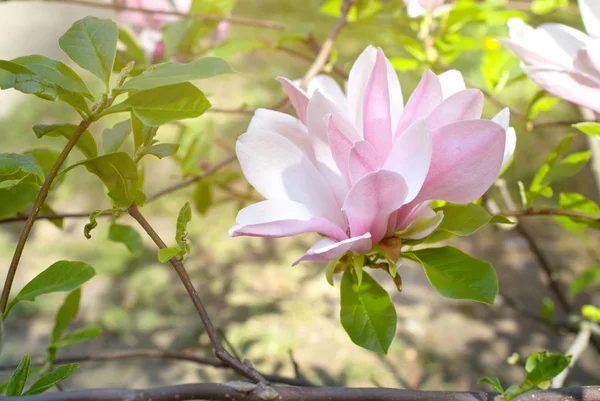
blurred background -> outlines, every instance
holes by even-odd
[[[174,243],[176,215],[185,201],[194,199],[196,208],[189,230],[193,250],[186,263],[209,313],[231,350],[250,360],[260,371],[294,377],[298,374],[316,384],[431,389],[485,389],[476,383],[481,376],[498,376],[504,384],[521,379],[522,369],[506,361],[515,352],[525,357],[535,351],[565,352],[574,335],[555,333],[549,326],[516,312],[514,302],[534,315],[552,295],[527,241],[513,229],[484,228],[471,237],[449,241],[453,246],[492,263],[498,273],[501,293],[494,306],[444,299],[431,288],[420,266],[407,262],[400,268],[404,290],[399,294],[387,276],[374,274],[392,295],[399,315],[398,333],[387,358],[354,346],[339,323],[339,281],[334,289],[325,282],[325,266],[306,262],[292,268],[291,264],[315,241],[311,234],[289,239],[229,238],[227,234],[240,207],[258,197],[240,177],[238,164],[234,162],[210,181],[210,187],[190,187],[146,205],[145,214],[162,236]],[[157,261],[155,248],[143,233],[146,249],[132,255],[124,245],[107,240],[109,219],[102,220],[89,241],[82,234],[85,219],[65,219],[63,230],[48,221],[38,221],[23,256],[14,291],[56,260],[82,260],[94,266],[99,275],[83,287],[82,308],[74,325],[100,324],[104,331],[93,341],[62,350],[59,357],[131,349],[191,350],[201,355],[211,355],[211,346],[184,289],[168,266]],[[226,59],[238,73],[199,82],[215,108],[232,111],[269,107],[281,100],[284,95],[275,77],[301,78],[315,55],[304,42],[308,34],[321,43],[335,22],[336,1],[238,0],[232,15],[284,22],[289,28],[284,32],[232,24],[226,41],[202,52]],[[582,119],[576,106],[545,96],[534,99],[540,89],[529,80],[519,78],[518,60],[500,46],[493,38],[507,36],[506,19],[522,15],[533,27],[550,20],[582,28],[576,2],[556,2],[561,7],[531,11],[531,1],[459,2],[458,11],[472,20],[444,43],[452,45],[444,65],[461,70],[471,84],[481,88],[538,121],[562,121]],[[209,112],[198,119],[159,129],[160,139],[183,143],[176,157],[164,159],[145,158],[145,193],[150,194],[223,159],[233,150],[236,138],[245,131],[252,114],[243,112]],[[7,59],[30,54],[40,54],[70,62],[58,45],[58,39],[74,21],[88,15],[118,19],[118,15],[106,9],[54,2],[0,1],[0,59]],[[402,1],[378,1],[380,9],[349,24],[337,40],[332,58],[346,73],[359,53],[369,44],[382,47],[397,69],[406,99],[416,85],[426,64],[414,58],[416,21],[407,18]],[[89,362],[65,383],[65,388],[100,387],[142,387],[231,378],[227,371],[179,361],[133,359],[121,361]],[[39,123],[77,122],[78,116],[65,105],[48,102],[10,90],[0,92],[0,131],[3,152],[20,152],[42,146],[62,147],[62,138],[36,138],[30,127]],[[525,223],[552,264],[565,291],[578,275],[599,263],[595,251],[600,236],[592,231],[584,242],[550,217],[529,218]],[[17,361],[25,353],[43,357],[56,311],[65,295],[55,293],[33,303],[19,303],[5,327],[5,343],[0,363]],[[519,180],[528,184],[547,155],[571,129],[567,126],[533,129],[515,118],[518,142],[515,160],[503,176],[517,201]],[[71,174],[51,196],[50,203],[56,212],[85,212],[110,207],[97,178],[87,174]],[[600,373],[598,354],[591,346],[568,379],[568,385],[596,384]],[[599,190],[587,165],[578,175],[556,182],[557,191],[578,192],[598,202]],[[0,224],[0,277],[4,278],[23,222]],[[599,304],[598,289],[593,283],[586,292],[570,296],[577,308],[586,303]],[[577,134],[572,151],[587,149],[585,137]],[[500,109],[486,99],[485,115],[489,118]],[[100,123],[90,128],[95,137],[112,124]],[[280,45],[308,56],[308,61],[278,49]],[[501,71],[505,83],[516,77],[515,84],[499,85]],[[567,318],[557,310],[557,320]],[[72,154],[71,163],[81,156]],[[119,220],[130,224],[128,216]]]

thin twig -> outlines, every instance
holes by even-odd
[[[332,50],[336,39],[342,29],[347,23],[347,17],[351,7],[354,4],[355,0],[343,0],[341,7],[339,19],[328,35],[326,39],[323,43],[317,56],[312,64],[302,79],[301,87],[306,88],[311,79],[315,77],[322,69],[325,64],[326,64]]]
[[[180,182],[163,189],[151,195],[147,198],[147,202],[151,202],[165,195],[198,182],[204,179],[220,170],[220,169],[236,160],[236,155],[234,154],[229,155],[229,156],[212,166],[204,172],[202,174],[190,177]]]
[[[283,31],[287,29],[286,25],[279,22],[267,20],[262,20],[243,17],[208,15],[195,14],[191,13],[190,14],[176,11],[159,10],[155,10],[137,7],[131,7],[114,2],[105,3],[80,0],[43,0],[43,2],[48,2],[79,5],[96,8],[109,9],[121,12],[125,11],[130,12],[135,12],[150,15],[165,15],[176,16],[184,18],[192,18],[201,21],[215,21],[213,22],[226,21],[235,24],[259,27]]]
[[[169,351],[146,349],[140,350],[112,351],[111,352],[95,353],[56,358],[53,364],[58,365],[70,363],[96,362],[113,361],[146,358],[171,360],[189,362],[204,366],[208,366],[219,369],[230,369],[229,365],[216,358],[200,356],[190,352],[180,351]],[[315,386],[303,378],[295,378],[281,376],[273,374],[262,374],[269,382],[300,386]],[[0,364],[0,371],[9,370],[14,370],[19,364],[19,362],[13,362]],[[46,362],[44,357],[36,360],[31,360],[31,366],[43,366]]]
[[[520,217],[537,216],[566,216],[574,218],[583,219],[594,221],[600,221],[600,216],[593,214],[575,211],[559,209],[547,208],[540,208],[536,209],[532,208],[517,210],[502,212],[504,216]]]
[[[591,323],[585,321],[581,322],[579,331],[576,337],[566,353],[567,355],[571,355],[571,360],[568,367],[564,370],[552,380],[552,388],[562,388],[568,375],[589,344],[592,332],[591,327]]]
[[[48,393],[25,397],[0,397],[0,400],[13,401],[116,401],[130,400],[135,401],[218,400],[226,401],[233,400],[256,401],[276,400],[283,401],[399,401],[493,401],[499,394],[494,392],[438,391],[427,391],[384,388],[348,388],[326,387],[266,386],[259,385],[253,390],[245,388],[241,389],[235,384],[199,383],[201,384],[188,384],[144,390],[114,389],[95,389],[57,393]],[[600,401],[600,386],[581,387],[532,391],[518,397],[517,401]]]
[[[9,268],[0,299],[0,313],[4,313],[7,305],[10,292],[23,251],[30,233],[38,215],[48,195],[52,184],[63,164],[81,136],[87,129],[92,122],[88,119],[84,119],[78,126],[52,167],[39,191],[31,211],[27,219],[20,236]]]
[[[574,121],[552,121],[536,122],[532,122],[531,125],[531,129],[541,128],[556,127],[560,127],[571,126],[582,122],[581,120],[578,120]]]
[[[176,257],[169,259],[170,263],[181,280],[198,312],[207,333],[213,346],[216,357],[224,362],[237,372],[254,381],[261,383],[266,383],[266,379],[251,367],[244,364],[227,352],[223,346],[203,304],[197,292],[192,283],[182,262]],[[134,202],[128,209],[129,214],[134,218],[147,233],[160,250],[167,247],[164,242],[149,223],[143,216]]]

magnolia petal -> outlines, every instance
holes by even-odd
[[[600,3],[596,0],[579,0],[578,2],[580,10],[584,25],[588,34],[596,38],[600,37]]]
[[[373,243],[378,243],[385,235],[387,231],[388,221],[391,214],[402,206],[406,197],[408,190],[406,182],[400,175],[394,172],[385,170],[381,170],[368,174],[355,184],[350,190],[341,209],[345,212],[352,236],[356,236],[371,232]]]
[[[466,86],[461,72],[457,70],[449,70],[437,76],[441,85],[442,90],[442,94],[443,100],[457,93],[466,89]]]
[[[339,169],[334,158],[329,142],[328,131],[328,116],[331,115],[336,126],[345,136],[352,135],[351,123],[345,121],[344,113],[331,101],[317,90],[310,99],[307,111],[307,127],[313,147],[316,163],[318,169],[329,184],[340,207],[347,192],[346,179]]]
[[[478,89],[466,89],[455,94],[445,99],[431,114],[429,121],[429,126],[432,131],[444,125],[463,120],[479,119],[483,110],[483,106],[484,98],[482,92]]]
[[[307,110],[309,98],[305,91],[303,90],[294,83],[288,79],[284,77],[278,77],[277,79],[281,84],[297,114],[302,123],[306,124],[307,118]]]
[[[392,143],[392,130],[390,110],[390,103],[389,90],[387,81],[386,60],[382,50],[378,48],[377,50],[376,61],[371,73],[365,93],[363,107],[363,133],[364,139],[372,145],[378,165],[383,165],[391,147]]]
[[[508,107],[507,107],[502,110],[495,116],[490,120],[497,123],[505,129],[506,135],[506,141],[502,165],[504,167],[509,161],[512,157],[516,148],[516,134],[515,129],[509,126],[510,115],[510,111]]]
[[[442,222],[444,215],[443,211],[436,212],[426,206],[418,209],[409,225],[405,229],[398,233],[401,238],[411,239],[416,240],[424,238],[430,235]]]
[[[275,238],[291,236],[307,232],[316,232],[340,240],[348,238],[344,230],[325,218],[313,215],[305,205],[287,200],[279,200],[270,199],[249,206],[241,210],[236,219],[238,225],[230,229],[229,236],[248,236],[271,237]]]
[[[362,135],[364,99],[367,86],[377,58],[377,49],[372,46],[368,46],[356,60],[350,72],[347,86],[348,112],[352,122],[360,131]],[[396,127],[401,117],[404,103],[399,80],[397,74],[390,61],[384,56],[387,74],[387,81],[392,127]]]
[[[428,120],[425,118],[416,121],[396,140],[385,164],[384,169],[396,172],[404,178],[408,186],[408,191],[405,202],[410,202],[415,198],[421,189],[427,175],[430,166],[432,153],[432,140],[430,131],[428,125]]]
[[[589,108],[596,112],[600,112],[600,81],[578,72],[572,72],[553,69],[543,68],[523,67],[523,69],[530,78],[543,88],[554,95],[581,106]]]
[[[351,140],[338,128],[334,121],[333,116],[329,116],[328,129],[328,136],[330,148],[334,159],[337,166],[342,175],[346,178],[346,182],[349,188],[351,186],[348,171],[348,162],[353,144]]]
[[[407,103],[395,133],[395,139],[399,138],[402,134],[412,123],[421,118],[428,117],[431,113],[442,101],[442,90],[440,82],[437,76],[429,70],[426,70],[423,75],[417,87],[410,97]]]
[[[505,130],[497,123],[485,120],[471,120],[458,122],[444,126],[432,132],[433,146],[431,164],[427,177],[419,194],[413,202],[418,202],[437,199],[457,203],[469,203],[480,197],[492,185],[500,170],[504,154],[506,138]]]
[[[368,252],[372,246],[371,233],[366,233],[363,235],[350,238],[338,242],[326,237],[320,239],[300,258],[293,263],[294,266],[303,261],[327,262],[331,260],[334,260],[346,253],[352,251],[361,254]]]
[[[277,133],[293,142],[308,156],[314,160],[314,153],[308,132],[305,125],[299,120],[293,117],[288,114],[276,111],[261,108],[256,110],[248,128],[248,132],[259,130],[264,130]]]
[[[372,145],[366,141],[360,141],[355,143],[353,147],[350,150],[348,160],[348,175],[351,185],[355,185],[358,181],[371,172],[375,171],[378,167],[375,160],[375,151]]]
[[[329,219],[341,227],[345,225],[343,216],[332,192],[328,184],[308,156],[297,146],[288,139],[278,134],[268,131],[258,130],[241,135],[237,141],[236,152],[243,172],[249,183],[262,195],[268,199],[285,199],[304,204],[315,216],[324,217]]]
[[[309,97],[313,95],[317,91],[318,91],[330,100],[346,113],[347,109],[347,100],[345,95],[336,81],[331,77],[327,75],[318,75],[309,82],[307,90]]]

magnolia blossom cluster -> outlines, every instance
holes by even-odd
[[[416,18],[421,17],[428,14],[435,17],[445,12],[450,10],[452,8],[452,4],[445,4],[447,0],[404,0],[407,10],[407,15],[411,18]]]
[[[329,76],[317,76],[305,91],[286,78],[279,78],[299,118],[276,111],[261,109],[256,112],[246,133],[238,139],[236,151],[244,176],[266,200],[249,206],[239,212],[236,226],[229,231],[232,236],[284,237],[315,231],[323,236],[298,260],[330,261],[346,253],[365,254],[384,239],[392,237],[419,239],[429,235],[441,222],[443,215],[428,206],[434,199],[467,204],[477,199],[492,185],[502,166],[512,156],[516,140],[514,130],[509,127],[509,110],[504,110],[491,120],[482,120],[483,96],[480,90],[466,89],[461,73],[455,70],[438,75],[427,70],[405,106],[398,77],[382,50],[370,46],[358,58],[350,72],[346,93]]]
[[[510,39],[501,39],[502,43],[522,60],[522,68],[527,75],[544,89],[556,96],[600,113],[600,0],[578,0],[583,21],[587,34],[568,26],[554,23],[546,23],[535,29],[519,19],[511,19],[508,23],[510,34]]]
[[[159,12],[160,13],[145,13],[125,10],[121,14],[122,19],[133,27],[140,35],[141,44],[147,55],[151,63],[162,60],[164,56],[164,44],[161,32],[161,29],[166,25],[177,20],[179,17],[168,12],[175,12],[185,14],[189,13],[192,4],[192,0],[122,0],[119,4],[131,8],[137,8]],[[223,42],[228,36],[230,25],[229,21],[220,21],[210,37],[207,41],[207,46],[215,46]],[[166,14],[161,14],[160,12],[167,12]]]

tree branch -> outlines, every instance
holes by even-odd
[[[554,215],[555,216],[566,216],[576,218],[584,219],[594,221],[600,221],[600,216],[598,215],[587,213],[575,211],[559,209],[547,208],[541,208],[537,209],[531,208],[526,209],[502,212],[502,215],[507,216],[517,217],[540,216]]]
[[[218,359],[201,356],[189,352],[181,351],[177,352],[173,351],[169,351],[146,349],[138,350],[116,351],[56,358],[54,362],[55,365],[73,363],[111,361],[145,358],[162,359],[176,361],[181,361],[194,363],[199,365],[208,366],[219,369],[228,369],[231,367]],[[315,386],[303,378],[296,379],[272,374],[262,374],[269,382],[300,386]],[[19,362],[8,363],[0,364],[0,371],[7,370],[14,370],[19,364]],[[44,358],[30,361],[32,366],[43,366],[46,362]]]
[[[237,372],[250,379],[260,383],[266,383],[266,379],[259,374],[256,370],[251,367],[244,364],[226,351],[218,337],[218,335],[198,294],[192,283],[182,262],[176,257],[169,259],[169,262],[181,280],[197,310],[203,324],[212,344],[217,357]],[[129,214],[137,221],[155,243],[159,249],[163,249],[167,247],[164,242],[149,223],[143,216],[134,202],[128,209]]]
[[[354,4],[355,0],[343,0],[341,8],[341,14],[337,22],[328,35],[326,39],[323,43],[314,61],[302,79],[301,86],[305,88],[313,77],[314,78],[321,70],[326,63],[333,48],[334,42],[344,26],[347,24],[347,17],[351,7]]]
[[[221,401],[237,400],[252,401],[267,401],[271,400],[286,401],[413,401],[493,401],[498,394],[493,392],[439,391],[426,391],[384,388],[347,388],[325,387],[265,386],[261,384],[251,391],[237,390],[235,384],[200,383],[164,387],[146,390],[106,389],[95,389],[57,393],[48,393],[24,397],[0,397],[0,400],[15,401],[142,401],[216,400]],[[517,398],[516,401],[600,401],[600,386],[582,387],[531,391]]]
[[[154,10],[137,7],[130,7],[113,2],[109,3],[96,2],[81,0],[43,0],[43,2],[48,2],[78,5],[95,8],[109,9],[121,12],[125,11],[130,12],[136,12],[149,15],[167,15],[176,16],[184,18],[192,18],[203,22],[208,21],[212,21],[216,22],[223,21],[227,21],[233,24],[252,26],[265,28],[283,31],[287,29],[286,25],[280,22],[242,17],[227,16],[207,15],[189,13],[184,13],[176,11]]]

